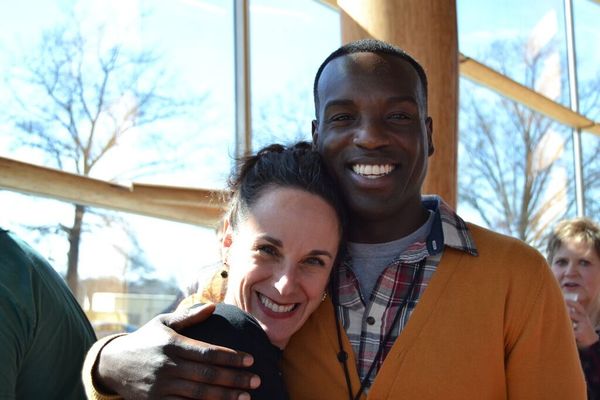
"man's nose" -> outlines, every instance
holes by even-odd
[[[358,127],[352,142],[357,146],[366,149],[375,149],[389,145],[389,136],[380,122],[372,118],[364,118]]]

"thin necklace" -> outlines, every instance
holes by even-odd
[[[421,274],[422,268],[425,263],[423,259],[417,266],[417,268],[412,278],[410,286],[398,307],[398,310],[390,327],[383,341],[379,346],[375,357],[366,375],[362,381],[357,393],[354,397],[351,383],[348,365],[348,354],[344,351],[342,342],[341,331],[337,308],[338,298],[338,292],[336,289],[337,285],[334,285],[335,275],[331,282],[331,290],[332,298],[338,343],[340,351],[338,353],[338,361],[342,364],[349,396],[349,400],[358,400],[368,385],[369,379],[380,359],[382,357],[383,351],[389,340],[394,327],[398,321],[403,308],[408,305],[408,299],[412,297],[414,289],[416,285],[417,279]]]

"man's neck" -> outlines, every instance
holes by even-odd
[[[376,218],[371,218],[363,216],[352,215],[351,219],[348,239],[352,242],[359,243],[385,243],[400,239],[409,235],[423,225],[427,220],[429,216],[428,210],[420,203],[419,206],[407,212],[408,208],[401,213],[390,216],[383,216]]]

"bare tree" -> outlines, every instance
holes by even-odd
[[[559,219],[573,212],[573,190],[572,141],[569,129],[518,103],[509,99],[480,91],[474,84],[463,80],[461,84],[461,120],[459,160],[461,173],[459,177],[459,201],[474,211],[486,225],[493,229],[518,238],[540,248],[550,227]],[[557,54],[555,44],[550,44],[535,53],[528,52],[522,42],[504,43],[495,43],[485,61],[507,75],[529,87],[537,88],[543,83],[544,69],[550,57]],[[590,188],[600,171],[598,163],[588,156],[586,183]],[[565,87],[564,78],[557,77],[559,86]],[[561,90],[564,101],[565,90]]]
[[[312,100],[312,92],[305,86],[301,86],[296,82],[290,82],[286,88],[285,94],[280,94],[269,97],[268,101],[261,102],[255,113],[256,116],[253,121],[253,145],[255,150],[272,143],[291,143],[303,140],[311,140],[311,123],[314,113],[314,108]]]
[[[582,134],[583,140],[583,162],[584,190],[586,194],[585,215],[600,222],[600,138],[590,133],[585,132]],[[600,69],[597,69],[597,74],[588,80],[580,80],[579,86],[580,100],[580,107],[581,113],[596,122],[600,120]]]
[[[138,142],[157,147],[170,145],[167,136],[156,132],[161,122],[187,114],[204,99],[198,97],[181,99],[168,94],[173,81],[162,66],[159,53],[116,42],[107,33],[111,25],[92,26],[73,13],[61,24],[44,32],[38,47],[30,51],[8,80],[19,109],[14,110],[11,120],[16,129],[15,144],[37,150],[51,166],[88,176],[127,138],[135,137]],[[74,208],[72,224],[60,227],[69,239],[68,262],[66,280],[72,291],[77,296],[79,252],[87,207],[76,204]],[[155,171],[160,168],[177,166],[176,158],[165,154],[162,158],[139,163],[137,169],[144,172]]]

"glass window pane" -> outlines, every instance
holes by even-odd
[[[251,0],[250,5],[252,101],[253,150],[274,142],[287,143],[299,140],[310,140],[311,122],[314,118],[314,111],[312,90],[314,77],[320,64],[326,56],[340,45],[340,32],[339,13],[313,0],[302,0],[290,2],[284,2],[273,0]]]
[[[572,139],[570,129],[555,122],[519,104],[462,78],[460,84],[461,103],[458,166],[459,171],[458,200],[458,210],[466,219],[506,234],[517,237],[543,250],[546,233],[559,219],[575,215]]]
[[[459,34],[459,48],[462,53],[477,60],[506,75],[516,81],[541,93],[550,98],[568,106],[568,95],[566,57],[566,41],[564,25],[564,12],[562,0],[549,0],[541,2],[534,0],[511,0],[499,2],[488,1],[458,0],[457,5],[458,28]]]
[[[599,136],[584,132],[581,137],[582,149],[582,154],[585,207],[585,215],[600,223],[600,138]]]
[[[26,0],[13,4],[0,5],[0,72],[4,78],[0,84],[0,155],[128,185],[133,181],[167,185],[210,188],[222,188],[230,171],[234,133],[233,44],[232,3],[218,0],[172,1],[147,0],[134,2],[108,1],[71,1]],[[219,262],[215,230],[211,229],[95,208],[85,208],[78,261],[77,296],[94,324],[105,323],[97,333],[137,326],[164,309],[185,287],[214,269],[205,266]],[[0,190],[0,209],[5,210],[1,227],[14,231],[35,247],[67,279],[69,247],[67,232],[74,227],[75,205]]]
[[[575,24],[576,60],[580,113],[596,121],[600,121],[600,55],[598,51],[598,43],[600,43],[600,29],[598,29],[598,22],[600,19],[600,3],[587,0],[575,0],[573,3],[573,16]]]
[[[174,307],[187,293],[190,286],[207,278],[217,271],[220,259],[216,231],[212,229],[135,215],[94,208],[85,208],[83,229],[80,236],[79,253],[76,270],[77,284],[73,285],[68,278],[69,253],[70,247],[68,238],[69,230],[73,225],[75,207],[71,204],[8,192],[0,190],[0,209],[11,211],[2,222],[2,228],[11,230],[25,240],[50,262],[53,267],[65,278],[96,330],[98,336],[134,329],[158,314]]]
[[[16,6],[7,3],[0,7],[3,46],[0,56],[4,88],[0,97],[3,112],[0,116],[0,127],[11,134],[2,135],[0,154],[103,179],[125,182],[134,181],[201,187],[222,187],[230,169],[234,135],[232,3],[215,0],[165,2],[156,0],[133,2],[108,1],[90,2],[27,0]]]

